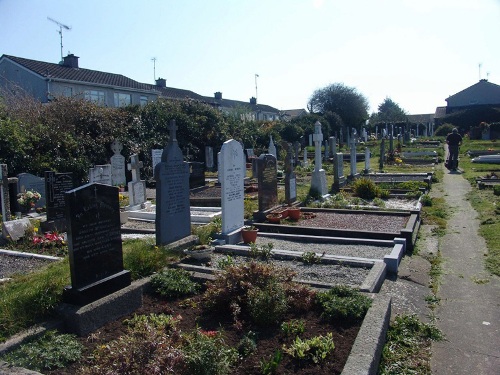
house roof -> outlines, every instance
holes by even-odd
[[[288,110],[283,110],[282,113],[285,117],[287,117],[291,119],[304,115],[308,113],[305,109],[290,109]]]
[[[434,120],[434,114],[416,114],[414,115],[408,115],[406,116],[409,122],[414,123],[424,123],[433,122]]]
[[[445,99],[449,107],[465,106],[474,105],[479,105],[500,104],[500,86],[487,81],[486,79],[481,79],[479,82]]]
[[[7,55],[2,55],[5,57],[43,77],[64,80],[89,83],[94,84],[114,86],[138,90],[152,90],[151,85],[141,83],[119,74],[110,73],[81,68],[74,68],[58,64],[45,62],[23,58]]]
[[[444,106],[439,106],[441,107],[437,107],[434,116],[434,118],[441,118],[445,116],[446,116],[446,107]]]
[[[245,108],[255,112],[261,111],[262,112],[270,112],[277,113],[280,111],[275,108],[268,105],[262,104],[252,104],[248,102],[241,101],[228,99],[217,99],[213,97],[204,97],[204,102],[218,107],[235,109],[240,108]]]

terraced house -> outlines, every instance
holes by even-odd
[[[79,67],[79,57],[69,53],[60,64],[40,61],[2,54],[0,58],[0,87],[15,93],[16,91],[23,90],[42,102],[47,103],[59,96],[83,98],[110,107],[120,107],[130,105],[144,105],[148,102],[163,98],[171,100],[197,100],[214,106],[227,113],[235,113],[242,117],[242,120],[279,120],[282,116],[279,110],[268,105],[258,104],[256,99],[252,98],[247,102],[222,98],[222,92],[216,92],[213,97],[206,97],[189,90],[167,87],[165,79],[159,78],[154,85],[138,82],[123,75],[92,70]]]

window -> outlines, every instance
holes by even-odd
[[[93,90],[86,90],[84,94],[85,99],[99,104],[105,104],[105,94],[103,91]]]
[[[73,93],[73,91],[72,87],[71,87],[66,86],[62,87],[62,96],[67,97],[72,97]]]
[[[118,93],[114,93],[114,106],[117,107],[122,107],[127,106],[131,104],[131,95],[129,94]]]
[[[142,106],[146,105],[148,101],[148,97],[146,96],[142,96],[141,94],[140,99],[140,105]]]

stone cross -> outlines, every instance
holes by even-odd
[[[134,154],[130,156],[131,161],[127,166],[128,170],[132,172],[132,181],[136,182],[141,180],[140,179],[140,170],[143,166],[143,162],[139,160],[139,156],[136,154]]]
[[[168,127],[169,131],[169,142],[177,142],[176,136],[176,132],[178,128],[176,125],[176,124],[175,120],[171,120],[171,121]]]
[[[114,140],[111,144],[111,149],[114,153],[115,154],[120,154],[123,148],[123,145],[118,140]]]
[[[313,135],[313,140],[315,144],[315,170],[318,171],[322,169],[321,154],[321,146],[323,139],[323,135],[321,129],[321,123],[317,120],[314,126],[315,126],[315,131]]]

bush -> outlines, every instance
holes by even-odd
[[[40,337],[29,341],[13,351],[0,358],[5,361],[13,365],[30,369],[35,371],[48,370],[65,367],[70,363],[80,359],[83,348],[74,335],[64,334],[59,334],[55,331],[48,331]]]
[[[437,128],[435,131],[434,135],[437,136],[445,136],[451,132],[455,126],[453,124],[445,123]]]
[[[151,281],[151,285],[154,291],[165,297],[178,297],[197,293],[200,287],[196,282],[191,281],[189,272],[182,269],[166,269],[152,276]]]
[[[323,310],[322,315],[325,319],[332,320],[340,318],[359,319],[363,318],[371,304],[372,300],[357,290],[347,286],[335,286],[326,292],[318,293],[317,300]]]
[[[421,200],[422,206],[424,206],[431,207],[433,203],[432,200],[432,198],[427,194],[425,194],[421,196]]]
[[[500,196],[500,186],[498,185],[497,185],[493,187],[493,191],[494,195],[499,196]]]
[[[167,251],[163,248],[157,247],[150,241],[138,239],[125,241],[123,246],[124,268],[130,271],[132,279],[135,280],[152,275],[154,273],[159,271],[164,268],[167,263]]]
[[[366,178],[355,179],[353,186],[353,190],[355,195],[363,199],[370,200],[374,199],[379,193],[379,189],[375,183],[371,180]]]

